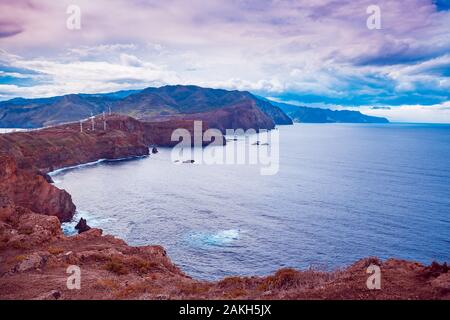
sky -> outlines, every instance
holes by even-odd
[[[356,110],[369,114],[386,116],[393,121],[450,123],[450,0],[188,0],[0,0],[0,100],[22,97],[44,97],[74,93],[95,93],[173,84],[190,84],[218,88],[245,90],[277,101],[309,106]],[[379,19],[379,28],[368,28],[374,17]],[[377,6],[380,15],[375,17],[369,6]],[[79,20],[74,19],[73,5],[80,11]],[[79,29],[74,21],[80,21]]]

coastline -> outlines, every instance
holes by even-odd
[[[450,299],[450,274],[447,266],[434,263],[429,267],[415,262],[393,259],[381,261],[376,258],[363,259],[344,269],[331,272],[308,270],[281,269],[273,275],[265,277],[232,277],[213,282],[195,280],[185,274],[172,262],[163,248],[159,246],[130,247],[122,240],[109,235],[102,235],[101,229],[93,229],[69,238],[62,233],[61,223],[76,211],[69,194],[53,186],[47,177],[81,166],[92,165],[105,161],[119,161],[132,158],[148,156],[143,137],[150,132],[113,129],[107,136],[97,133],[87,138],[90,144],[82,148],[84,153],[67,151],[78,146],[79,141],[71,138],[79,136],[74,128],[66,127],[39,133],[43,136],[42,143],[54,138],[51,142],[60,141],[63,135],[66,145],[60,148],[58,157],[51,159],[52,165],[41,168],[30,166],[30,162],[43,163],[47,149],[34,150],[35,154],[22,152],[31,146],[20,144],[21,151],[0,139],[0,239],[0,282],[2,289],[0,298],[5,299],[63,299],[381,299]],[[366,285],[367,269],[372,263],[380,266],[383,271],[383,290],[369,290]],[[69,290],[66,286],[68,264],[80,266],[83,272],[82,290]],[[92,159],[98,156],[98,150],[86,147],[103,145],[102,153],[116,158],[102,159],[65,167],[66,163],[78,163],[84,159]],[[137,125],[136,120],[121,117],[117,123]],[[23,133],[22,143],[28,143],[29,134]]]
[[[94,161],[77,165],[60,168],[53,171],[46,173],[51,177],[53,177],[58,175],[64,172],[80,168],[86,167],[93,166],[103,163],[114,162],[127,161],[141,159],[149,157],[149,155],[143,155],[141,156],[133,156],[121,158],[113,159],[101,159]]]

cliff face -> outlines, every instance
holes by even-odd
[[[58,189],[48,182],[44,176],[36,172],[25,170],[18,170],[16,161],[12,156],[0,156],[0,206],[5,206],[13,204],[18,205],[31,210],[36,213],[48,215],[56,216],[62,221],[69,221],[75,212],[75,206],[72,201],[71,197],[66,191]]]
[[[263,129],[269,130],[275,128],[275,123],[270,117],[259,109],[253,104],[248,105],[244,104],[202,113],[191,114],[182,116],[183,119],[200,120],[207,124],[211,128],[219,129],[222,133],[226,133],[226,129],[241,129],[245,130],[252,129],[258,130]],[[166,118],[172,119],[176,119],[176,116]]]
[[[412,262],[391,259],[383,262],[375,258],[363,259],[348,267],[334,272],[315,270],[298,271],[291,269],[282,269],[272,275],[265,277],[229,277],[217,282],[198,281],[187,276],[171,262],[165,250],[159,246],[130,247],[123,241],[107,235],[105,237],[99,229],[94,229],[70,238],[63,235],[57,218],[34,213],[28,209],[16,206],[0,207],[0,299],[43,299],[47,300],[64,299],[247,299],[255,300],[286,299],[450,299],[450,273],[447,265],[434,264],[427,266]],[[368,275],[365,270],[372,264],[380,266],[382,273],[382,290],[369,290],[366,285]],[[66,285],[68,277],[67,268],[70,264],[81,268],[81,290],[69,290]]]
[[[90,120],[85,122],[83,132],[80,132],[80,124],[73,124],[29,132],[21,132],[4,135],[0,135],[0,150],[13,156],[21,169],[37,169],[45,173],[64,167],[71,166],[107,158],[112,159],[126,157],[148,155],[148,148],[143,138],[143,130],[141,124],[136,120],[125,117],[110,118],[106,124],[112,126],[105,131],[99,129],[103,122],[96,118],[96,130],[92,132]]]
[[[94,118],[93,127],[90,119],[83,122],[83,129],[82,133],[79,122],[46,129],[28,132],[22,132],[0,135],[0,174],[2,178],[0,182],[0,196],[4,203],[13,203],[29,209],[37,213],[56,216],[62,221],[70,221],[75,211],[75,207],[69,194],[63,190],[59,190],[50,183],[50,179],[46,174],[57,169],[95,161],[102,159],[117,159],[149,155],[149,145],[166,146],[172,146],[178,142],[171,142],[171,133],[178,128],[184,128],[193,133],[193,121],[169,121],[161,123],[144,123],[127,116],[112,115],[105,118],[100,117]]]
[[[276,124],[292,124],[290,118],[279,108],[247,92],[205,88],[194,86],[165,86],[160,88],[149,88],[128,97],[117,103],[114,110],[121,113],[129,114],[141,119],[154,120],[179,118],[177,119],[204,120],[210,128],[217,128],[223,132],[227,129],[273,129]]]
[[[171,135],[174,130],[180,128],[188,130],[194,138],[194,122],[189,120],[176,120],[161,122],[142,122],[128,116],[112,115],[105,118],[101,116],[95,118],[93,127],[91,120],[83,120],[82,131],[78,122],[35,131],[12,133],[0,136],[0,153],[7,154],[15,158],[20,169],[30,170],[34,169],[46,173],[65,167],[91,162],[101,159],[116,159],[149,155],[149,145],[169,147],[178,143],[171,141]],[[209,128],[203,124],[203,131]]]
[[[79,123],[34,132],[0,135],[0,299],[271,299],[450,299],[450,274],[448,265],[435,263],[428,267],[414,262],[396,260],[380,261],[374,258],[364,259],[347,268],[335,272],[283,269],[268,277],[230,277],[217,282],[198,281],[189,277],[173,264],[161,246],[130,247],[123,241],[108,235],[104,236],[100,229],[92,229],[74,237],[67,237],[62,233],[60,221],[68,221],[76,210],[68,193],[51,185],[45,172],[66,166],[104,158],[118,158],[148,154],[148,143],[156,143],[162,145],[169,143],[168,133],[181,126],[192,131],[192,122],[143,123],[124,116],[112,116],[107,118],[108,131],[102,130],[103,121],[94,122],[96,130],[80,132]],[[382,267],[382,290],[369,290],[366,285],[368,275],[366,271],[370,263]],[[67,269],[68,265],[77,265],[82,271],[81,290],[68,290],[67,285]]]

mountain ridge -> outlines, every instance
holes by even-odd
[[[277,106],[285,112],[294,122],[303,123],[389,123],[389,119],[382,117],[378,117],[366,115],[358,111],[344,110],[334,110],[322,108],[316,108],[303,106],[299,106],[283,103],[271,101],[273,105]]]
[[[97,114],[113,112],[131,116],[143,121],[190,120],[199,120],[207,122],[209,127],[220,129],[223,133],[227,129],[272,129],[277,125],[289,125],[294,122],[315,123],[389,123],[386,118],[367,116],[357,111],[335,110],[298,106],[272,101],[245,91],[205,88],[193,85],[168,85],[160,87],[150,87],[140,90],[124,90],[107,93],[85,94],[71,94],[53,97],[32,99],[18,98],[0,102],[0,127],[9,128],[37,128],[81,120]]]
[[[88,117],[92,115],[110,111],[127,115],[143,120],[169,120],[173,118],[180,119],[203,120],[214,124],[213,126],[223,131],[231,125],[230,129],[244,128],[267,129],[272,129],[278,124],[292,124],[291,119],[279,108],[267,102],[261,100],[249,92],[204,88],[196,86],[178,86],[165,86],[157,88],[151,87],[141,90],[122,91],[98,94],[72,94],[56,97],[32,99],[18,98],[6,101],[0,102],[0,127],[35,128],[60,124],[66,122],[77,121]]]

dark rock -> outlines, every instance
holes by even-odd
[[[435,261],[433,261],[431,265],[425,268],[425,275],[427,278],[434,277],[434,278],[446,273],[450,270],[450,268],[445,261],[442,265]]]
[[[157,154],[159,152],[157,148],[155,147],[153,147],[151,152],[153,153],[151,154]]]
[[[89,226],[88,227],[87,221],[85,219],[81,218],[77,225],[75,227],[76,231],[77,229],[79,234],[80,234],[84,232],[88,231],[92,228]]]

